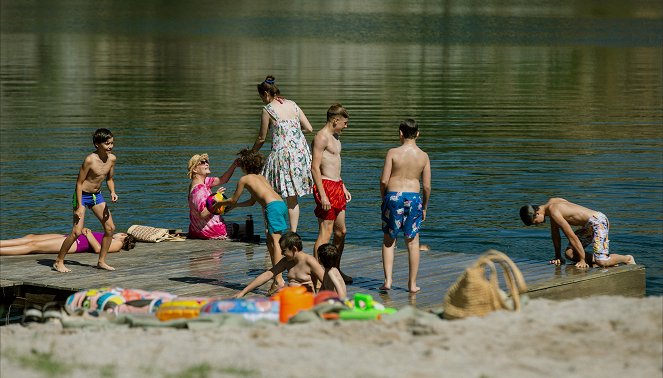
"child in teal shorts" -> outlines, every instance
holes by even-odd
[[[265,158],[261,153],[244,148],[238,154],[238,165],[245,174],[238,182],[236,190],[232,197],[226,200],[219,202],[214,206],[226,206],[226,213],[235,207],[253,206],[257,201],[263,207],[266,230],[267,244],[273,266],[281,260],[282,255],[279,243],[282,234],[289,230],[288,209],[282,198],[272,187],[265,177],[260,174],[265,163]],[[284,287],[285,283],[280,273],[275,276],[275,280],[270,292]],[[251,195],[251,199],[237,203],[245,187]]]

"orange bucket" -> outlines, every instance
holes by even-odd
[[[302,310],[306,310],[312,308],[314,304],[314,297],[313,293],[308,292],[306,288],[302,286],[297,286],[295,287],[287,287],[282,289],[279,293],[274,296],[274,299],[280,301],[279,319],[281,323],[287,323],[291,317],[295,315]]]

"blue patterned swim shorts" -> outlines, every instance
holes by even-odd
[[[419,193],[411,192],[386,192],[381,208],[382,212],[382,229],[384,233],[395,239],[397,237],[399,230],[403,230],[405,237],[410,239],[415,237],[418,233],[420,228],[423,214],[423,209],[421,197]]]

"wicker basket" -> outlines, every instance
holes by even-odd
[[[493,311],[500,310],[509,310],[518,311],[521,306],[520,294],[528,291],[525,282],[519,269],[507,255],[495,250],[489,250],[478,258],[478,260],[469,267],[465,271],[446,293],[444,300],[444,310],[443,315],[445,319],[458,319],[473,316],[483,316]],[[510,302],[500,288],[497,275],[496,264],[500,265],[504,271],[503,277],[510,292]]]

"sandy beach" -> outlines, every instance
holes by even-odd
[[[23,325],[15,324],[0,328],[1,355],[0,373],[2,377],[253,377],[622,377],[663,377],[663,297],[632,298],[599,296],[567,301],[531,300],[520,313],[496,312],[484,318],[472,318],[454,321],[442,320],[429,313],[395,320],[369,321],[333,321],[280,325],[265,324],[248,327],[227,326],[211,329],[132,328],[124,326],[105,326],[65,329],[60,322]]]

